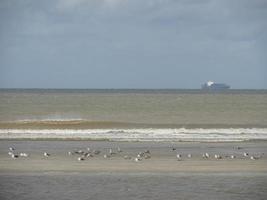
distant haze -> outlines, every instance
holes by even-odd
[[[25,0],[21,1],[11,0],[0,0],[0,88],[163,88],[199,88],[202,83],[210,80],[229,84],[232,88],[267,89],[267,0],[261,0],[43,0]]]

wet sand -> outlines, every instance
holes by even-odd
[[[112,172],[133,173],[138,172],[161,173],[186,172],[199,172],[203,173],[218,172],[260,172],[267,173],[267,142],[218,143],[192,143],[147,142],[117,142],[95,141],[14,141],[0,141],[0,174],[25,173],[39,173],[54,172],[58,173],[73,172]],[[98,155],[93,155],[93,157],[87,157],[82,161],[78,161],[78,157],[82,156],[77,154],[72,155],[68,155],[69,150],[73,152],[78,150],[87,151],[87,147],[91,150],[98,150],[102,152]],[[19,157],[15,159],[8,155],[9,147],[15,147],[14,153],[20,154],[22,151],[30,155],[27,157]],[[139,152],[143,152],[149,149],[151,158],[145,159],[145,157],[141,157],[141,161],[137,162],[135,160]],[[104,158],[104,154],[107,154],[111,148],[114,153],[110,158]],[[202,153],[208,153],[210,158],[202,158]],[[219,154],[223,159],[215,159],[213,155]],[[42,154],[47,151],[52,156],[46,157]],[[259,159],[251,160],[250,156],[260,157]],[[176,154],[181,154],[181,159],[177,159]],[[245,157],[242,153],[248,152],[249,156]],[[124,159],[124,155],[132,158],[130,159]],[[122,152],[116,152],[119,146]],[[190,158],[186,157],[189,153],[193,156]],[[230,158],[231,155],[235,155],[235,159]]]

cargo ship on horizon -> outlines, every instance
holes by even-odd
[[[209,82],[204,83],[201,88],[204,90],[226,90],[230,89],[230,86],[226,84],[222,83],[216,83],[212,81],[207,81]]]

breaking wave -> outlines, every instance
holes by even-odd
[[[214,142],[237,141],[260,140],[267,140],[267,128],[139,128],[135,129],[0,129],[0,139],[76,139],[99,140],[122,141],[185,141]]]

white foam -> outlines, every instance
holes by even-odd
[[[154,129],[149,129],[84,129],[43,129],[39,130],[29,129],[0,129],[0,139],[11,139],[18,138],[18,139],[29,138],[33,139],[58,138],[67,139],[76,138],[98,140],[108,139],[114,141],[233,141],[256,140],[267,140],[267,128],[221,128],[217,129],[213,128],[209,129],[198,128],[190,129],[183,128],[173,129]]]

